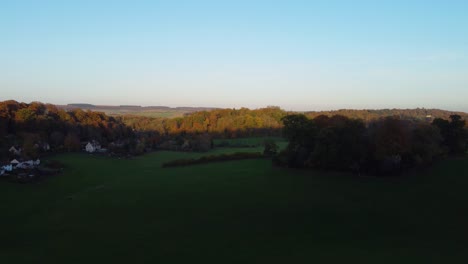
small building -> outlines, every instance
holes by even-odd
[[[105,148],[101,148],[97,150],[99,153],[107,153],[108,150]]]
[[[16,156],[20,156],[21,154],[21,148],[13,146],[9,149],[9,152]]]
[[[5,165],[1,167],[1,171],[2,170],[6,172],[11,172],[13,169],[13,167],[10,163],[9,165]]]
[[[23,169],[31,169],[35,167],[34,161],[30,160],[29,161],[25,161],[20,163],[16,166],[16,168]]]
[[[50,145],[46,142],[44,143],[42,143],[41,148],[42,146],[42,150],[46,152],[50,150]]]
[[[49,144],[45,142],[46,143],[42,142],[41,142],[34,144],[34,146],[35,148],[40,150],[41,151],[46,152],[50,150],[50,146]]]
[[[101,145],[96,141],[91,141],[87,143],[85,147],[85,151],[89,153],[93,153],[100,150],[101,149]]]
[[[20,162],[16,161],[18,160],[13,160],[9,166],[10,166],[9,170],[7,171],[11,171],[13,169],[13,166],[15,166],[14,168],[21,169],[32,169],[36,167],[40,164],[40,160],[39,159],[35,161],[31,160]]]

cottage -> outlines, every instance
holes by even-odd
[[[46,142],[42,144],[42,147],[43,151],[47,151],[46,152],[50,150],[50,145]]]
[[[31,160],[20,162],[19,162],[16,160],[11,161],[10,167],[8,171],[11,171],[13,168],[14,163],[15,164],[17,165],[14,168],[23,169],[32,169],[40,165],[40,160],[38,159],[35,161]]]
[[[90,141],[92,142],[88,142],[85,147],[86,152],[91,153],[93,153],[100,150],[101,148],[100,144],[96,141]]]
[[[30,167],[26,164],[24,163],[20,163],[14,168],[19,169],[27,169]]]
[[[30,169],[34,168],[34,161],[30,160],[29,161],[25,161],[20,163],[16,166],[16,168],[25,169]]]
[[[21,154],[21,148],[13,146],[9,149],[9,152],[13,154],[13,155],[20,156]]]
[[[41,151],[42,151],[46,152],[50,150],[50,145],[48,143],[44,143],[40,142],[35,144],[34,143],[34,148],[39,149]]]
[[[106,148],[102,148],[97,151],[100,153],[106,153],[108,150]]]
[[[88,142],[86,146],[85,147],[86,152],[91,153],[95,152],[95,148],[91,142]]]
[[[13,167],[10,163],[9,165],[5,165],[1,167],[1,171],[2,170],[6,172],[11,172],[13,169]]]

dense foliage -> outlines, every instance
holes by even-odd
[[[33,102],[29,104],[12,101],[0,102],[0,152],[4,157],[12,145],[22,149],[25,156],[29,158],[37,156],[43,149],[44,144],[50,145],[50,148],[56,150],[66,150],[73,151],[82,149],[81,143],[87,141],[96,140],[105,145],[112,142],[127,142],[135,137],[132,129],[117,119],[98,112],[86,111],[76,109],[67,112],[50,104],[44,104],[37,102]]]
[[[284,126],[284,134],[291,143],[288,149],[288,165],[300,167],[304,166],[345,169],[349,168],[374,167],[368,164],[391,163],[392,159],[399,164],[416,163],[424,163],[433,159],[441,153],[462,153],[465,148],[465,114],[455,115],[451,112],[431,109],[397,110],[341,110],[329,112],[309,112],[304,115],[294,115],[277,107],[273,107],[251,110],[245,108],[237,109],[220,109],[196,112],[177,118],[156,118],[128,115],[112,117],[101,112],[85,111],[76,108],[65,110],[53,105],[34,102],[28,104],[11,101],[0,102],[0,158],[12,157],[9,148],[14,146],[21,149],[23,158],[35,158],[44,150],[46,145],[53,151],[79,151],[87,141],[94,141],[118,154],[139,154],[148,150],[159,149],[182,151],[207,151],[214,147],[213,138],[224,138],[281,136]],[[273,156],[277,150],[273,145],[267,144],[266,154]],[[451,117],[459,117],[450,122],[445,119],[452,113]],[[394,115],[399,118],[381,118]],[[433,121],[434,126],[423,125]],[[395,161],[401,158],[403,163]],[[335,113],[344,114],[330,116]],[[394,139],[397,134],[400,138]]]
[[[330,117],[322,115],[310,120],[304,115],[295,114],[287,116],[283,119],[284,125],[284,135],[288,138],[289,142],[287,149],[278,155],[274,160],[276,164],[294,167],[309,167],[327,169],[348,170],[381,174],[398,172],[403,169],[425,164],[429,164],[446,154],[464,154],[468,149],[468,135],[465,121],[458,115],[450,115],[451,121],[437,118],[432,123],[404,120],[397,117],[388,117],[367,123],[360,119],[354,119],[339,115]]]
[[[288,113],[275,106],[266,108],[251,110],[245,108],[237,109],[219,109],[208,111],[203,111],[197,112],[178,118],[167,119],[165,118],[156,118],[136,116],[132,115],[122,116],[122,121],[137,131],[153,131],[157,132],[161,135],[174,135],[192,133],[207,133],[219,137],[234,138],[238,137],[253,136],[280,135],[282,124],[281,119]]]
[[[329,116],[339,115],[354,119],[360,119],[366,122],[375,121],[385,117],[392,117],[396,116],[403,120],[420,121],[431,121],[438,118],[449,120],[451,115],[460,115],[464,120],[468,119],[468,113],[448,111],[437,109],[433,109],[417,108],[415,109],[377,109],[361,110],[345,109],[329,111],[322,111],[308,112],[304,113],[308,118],[312,119],[322,115]]]
[[[280,130],[283,126],[281,119],[285,116],[293,113],[285,111],[277,107],[269,107],[260,109],[250,110],[245,108],[237,109],[217,109],[209,111],[202,111],[189,114],[183,117],[169,119],[167,118],[157,118],[145,117],[134,115],[126,115],[122,116],[122,121],[137,131],[151,131],[156,132],[160,135],[173,135],[187,133],[203,133],[207,132],[216,137],[231,138],[250,136],[280,135]],[[417,109],[393,109],[371,110],[344,110],[312,112],[307,112],[303,115],[310,119],[323,115],[328,116],[339,115],[354,119],[360,119],[367,123],[389,116],[397,116],[401,119],[415,121],[431,121],[437,118],[449,119],[450,115],[461,115],[465,120],[468,116],[466,113],[453,112],[435,109],[427,109],[419,108]]]

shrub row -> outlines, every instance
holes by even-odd
[[[238,153],[216,155],[204,156],[197,159],[181,159],[167,162],[163,163],[162,167],[174,167],[187,166],[214,162],[218,162],[235,160],[252,159],[264,158],[265,156],[258,152],[236,152]]]

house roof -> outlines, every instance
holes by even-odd
[[[14,164],[12,163],[16,164],[19,164],[21,162],[17,161],[19,160],[13,159],[10,163]]]

